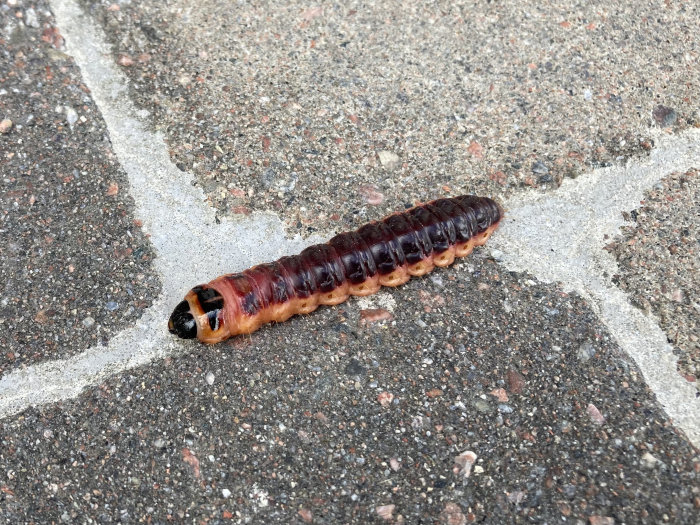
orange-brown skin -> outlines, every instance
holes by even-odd
[[[368,224],[356,231],[338,235],[325,244],[309,247],[297,256],[283,258],[275,262],[257,266],[240,273],[224,275],[207,284],[193,288],[175,310],[169,322],[169,330],[184,338],[196,337],[203,343],[217,343],[235,335],[251,333],[266,323],[284,321],[293,315],[310,313],[320,305],[336,305],[346,300],[350,295],[365,296],[377,292],[381,286],[399,286],[414,276],[422,276],[438,267],[450,266],[456,258],[469,255],[475,246],[483,245],[497,227],[503,215],[501,207],[490,199],[471,196],[462,196],[450,199],[441,199],[394,214],[380,221]]]

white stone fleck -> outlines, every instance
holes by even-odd
[[[379,160],[383,167],[390,170],[396,168],[398,165],[400,160],[398,155],[392,152],[386,150],[382,150],[378,152]]]
[[[72,129],[74,124],[76,123],[78,119],[78,115],[76,111],[71,107],[69,106],[65,106],[64,109],[66,120],[71,128]]]
[[[643,454],[642,458],[641,458],[644,464],[647,468],[652,468],[656,466],[659,462],[659,460],[649,452],[648,451]]]
[[[40,23],[36,11],[30,7],[25,11],[24,16],[24,22],[27,26],[35,28],[40,28]]]
[[[12,120],[6,118],[0,121],[0,133],[5,134],[9,132],[12,128],[13,124]]]
[[[589,403],[587,407],[587,412],[591,420],[596,424],[601,425],[605,423],[605,418],[594,404]]]
[[[371,309],[382,308],[393,313],[396,305],[396,302],[392,294],[385,291],[381,291],[370,296],[358,297],[356,302],[358,309]]]
[[[250,498],[258,508],[266,508],[269,504],[269,499],[267,491],[260,488],[257,483],[254,483],[251,491],[249,495]]]
[[[477,456],[473,451],[467,450],[454,458],[454,463],[453,472],[455,475],[462,476],[465,478],[469,477],[471,473],[472,467],[477,458]]]
[[[388,505],[382,505],[375,508],[376,513],[383,519],[389,521],[393,519],[392,515],[395,509],[395,504],[390,504]]]

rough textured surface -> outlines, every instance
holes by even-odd
[[[150,268],[152,248],[129,212],[133,204],[123,172],[111,152],[104,124],[71,59],[60,50],[63,41],[44,2],[10,8],[10,2],[0,5],[0,120],[9,120],[13,124],[0,132],[0,367],[0,372],[48,358],[65,357],[103,340],[134,321],[150,303],[160,284]]]
[[[588,522],[596,517],[609,517],[620,523],[692,523],[696,516],[698,458],[657,409],[638,372],[618,351],[581,299],[500,271],[493,261],[477,257],[392,291],[394,320],[362,322],[362,302],[354,300],[214,347],[192,346],[192,354],[116,377],[62,406],[29,411],[15,420],[2,422],[0,463],[11,466],[2,482],[2,517],[9,522],[21,521],[26,512],[63,522],[89,516],[100,522],[226,522],[226,518],[261,523],[338,523],[380,523],[392,504],[394,521],[439,523]]]
[[[71,274],[61,251],[36,251],[27,264],[46,269],[35,287],[52,300],[83,303],[96,325],[107,325],[99,310],[117,293],[135,285],[110,245],[116,237],[149,283],[140,289],[146,299],[158,294],[135,250],[145,246],[91,94],[106,120],[114,153],[133,184],[130,190],[159,255],[152,264],[162,276],[162,293],[131,328],[71,358],[18,367],[0,377],[0,406],[20,406],[0,423],[0,522],[199,523],[563,523],[696,523],[700,501],[698,452],[665,414],[643,378],[665,354],[653,351],[641,372],[619,348],[592,308],[599,307],[552,284],[536,284],[529,273],[546,261],[574,272],[581,254],[565,236],[579,224],[604,246],[601,214],[636,208],[642,190],[610,192],[599,178],[596,191],[569,200],[589,215],[562,214],[572,207],[545,206],[528,186],[553,187],[568,175],[650,148],[644,136],[669,137],[661,158],[700,143],[694,133],[673,134],[697,123],[697,4],[690,2],[652,2],[616,7],[611,4],[477,2],[426,8],[392,1],[374,5],[323,6],[273,3],[253,9],[244,2],[82,2],[95,18],[80,16],[71,0],[51,0],[69,44],[64,50],[81,63],[83,87],[73,63],[60,53],[61,39],[41,1],[1,0],[0,53],[21,46],[27,60],[0,61],[0,157],[3,178],[20,180],[31,160],[31,181],[54,181],[42,202],[36,189],[16,193],[19,209],[42,205],[42,223],[3,204],[2,260],[9,264],[7,233],[37,240],[64,232],[61,250],[84,250]],[[321,239],[422,199],[466,192],[493,194],[501,201],[518,188],[520,197],[541,204],[525,217],[530,226],[543,226],[541,258],[513,273],[505,271],[506,254],[479,250],[473,257],[400,288],[300,317],[212,348],[171,339],[165,328],[174,289],[204,281],[218,264],[236,272],[258,257],[298,247],[299,238],[285,240],[276,217],[247,211],[276,210],[293,233],[317,228]],[[10,340],[1,351],[59,357],[93,341],[75,329],[60,347]],[[45,152],[45,135],[31,135],[22,108],[41,97],[47,101],[30,112],[70,146]],[[172,159],[191,172],[221,215],[215,217],[186,173],[175,172],[159,135],[145,132],[142,121],[165,135]],[[80,325],[84,311],[57,313],[51,326]],[[45,334],[41,317],[22,320],[21,337]],[[67,290],[57,286],[83,270],[96,279]],[[81,186],[51,177],[77,164]],[[596,275],[609,280],[615,258],[603,253],[610,266],[596,266]],[[131,77],[131,91],[114,72],[116,63]],[[60,207],[64,195],[89,206]],[[113,49],[107,47],[97,28],[107,28]],[[670,382],[654,390],[659,399],[671,391]],[[546,190],[541,197],[556,204],[557,194]],[[629,305],[616,287],[616,304]],[[547,225],[567,225],[554,236]],[[688,386],[670,365],[670,376]],[[21,267],[9,275],[15,287]],[[679,412],[692,410],[682,397]]]
[[[195,10],[186,1],[114,3],[83,0],[84,7],[101,21],[111,38],[115,55],[132,80],[131,97],[152,114],[154,126],[164,131],[175,162],[193,173],[221,214],[248,213],[252,208],[278,211],[295,231],[323,228],[345,229],[380,215],[372,206],[384,197],[408,205],[450,192],[491,195],[524,185],[553,186],[582,170],[612,162],[652,147],[645,130],[651,125],[678,129],[699,124],[696,88],[700,80],[697,53],[700,43],[694,24],[700,15],[697,3],[651,1],[617,4],[594,2],[572,6],[567,2],[468,3],[418,4],[411,2],[354,3],[319,6],[298,2],[279,4],[200,2]]]
[[[649,155],[624,164],[598,169],[577,178],[564,180],[558,190],[550,192],[525,192],[508,200],[505,206],[507,213],[498,234],[491,239],[492,255],[510,271],[527,272],[540,281],[560,284],[568,291],[577,291],[589,300],[593,309],[624,351],[641,368],[646,382],[655,393],[659,402],[678,426],[684,429],[691,441],[700,448],[700,399],[696,386],[678,373],[678,359],[667,335],[654,319],[632,304],[628,295],[614,283],[613,277],[619,270],[618,261],[606,249],[624,226],[629,225],[624,216],[637,208],[648,190],[673,172],[684,172],[700,164],[700,130],[693,129],[679,136],[665,136],[658,134],[658,145]]]
[[[620,265],[620,273],[616,278],[616,283],[629,293],[632,301],[640,308],[655,315],[668,335],[669,340],[679,351],[679,371],[690,381],[697,382],[700,377],[700,296],[698,292],[700,288],[700,221],[700,177],[697,169],[683,173],[675,173],[666,178],[648,193],[640,208],[632,212],[629,217],[636,225],[624,228],[624,238],[614,243],[610,248],[616,256]]]

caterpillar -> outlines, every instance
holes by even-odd
[[[408,281],[411,276],[422,276],[437,267],[444,267],[453,263],[455,258],[467,256],[475,246],[483,245],[504,216],[502,208],[492,199],[470,195],[451,198],[443,198],[393,214],[379,221],[369,223],[352,232],[340,233],[326,243],[310,246],[297,255],[283,257],[275,262],[258,265],[241,272],[221,276],[208,283],[194,287],[175,308],[168,322],[169,331],[184,339],[198,338],[203,343],[217,343],[235,335],[252,333],[266,323],[284,321],[293,315],[310,313],[320,305],[336,305],[346,300],[350,295],[365,296],[377,292],[381,286],[398,286]]]

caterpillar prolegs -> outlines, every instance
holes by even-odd
[[[467,256],[475,246],[483,245],[504,216],[501,207],[492,199],[468,195],[439,199],[389,216],[380,221],[367,224],[355,231],[338,234],[326,243],[308,247],[298,255],[283,257],[275,262],[258,265],[239,273],[224,275],[204,285],[195,286],[175,309],[169,320],[169,330],[182,338],[196,338],[205,343],[217,343],[235,335],[251,333],[267,322],[281,322],[296,314],[310,313],[320,305],[335,305],[346,300],[349,295],[364,296],[377,292],[381,286],[397,286],[409,280],[411,276],[422,276],[435,268],[451,265],[455,258]]]

